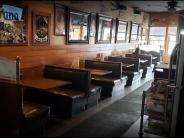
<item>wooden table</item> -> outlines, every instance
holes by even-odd
[[[134,66],[134,64],[128,64],[122,63],[122,67],[128,68]]]
[[[170,72],[169,71],[169,64],[164,64],[162,63],[156,66],[155,67],[155,75],[154,76],[155,78],[159,78],[168,79],[168,77],[169,73],[170,73],[172,74],[171,79],[174,80],[175,78],[176,69],[176,65],[172,65],[172,71]]]
[[[98,69],[88,68],[76,67],[72,69],[80,69],[87,70],[91,72],[91,75],[96,75],[101,76],[106,75],[112,73],[112,71]],[[53,65],[51,66],[60,67],[66,67],[71,68],[73,67],[62,65],[64,64],[56,64],[58,65]]]
[[[154,60],[158,58],[157,57],[153,57],[152,55],[152,59]]]
[[[165,70],[169,70],[169,64],[164,64],[162,63],[158,65],[157,64],[156,68]],[[172,65],[172,70],[176,70],[176,65]]]
[[[27,87],[39,89],[45,90],[56,87],[63,86],[69,84],[71,84],[71,82],[62,80],[58,80],[45,78],[37,78],[33,79],[22,79],[20,82],[21,85],[25,87]]]
[[[90,71],[92,75],[96,75],[101,76],[106,75],[112,73],[112,71],[104,70],[97,69],[87,68],[80,68],[82,69],[89,70]]]
[[[148,61],[149,60],[145,60],[141,59],[140,62],[140,63],[144,63]]]

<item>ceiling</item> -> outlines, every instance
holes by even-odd
[[[124,5],[132,7],[136,7],[143,11],[148,12],[164,12],[168,11],[168,2],[173,0],[158,1],[160,0],[155,1],[143,0],[142,1],[136,0],[132,1],[134,0],[121,0],[123,1],[119,1],[119,3]],[[182,0],[176,0],[177,2],[177,4],[176,11],[183,10],[184,10],[184,1]]]

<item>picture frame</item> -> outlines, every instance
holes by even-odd
[[[138,30],[139,26],[138,23],[135,23],[131,22],[131,29],[130,42],[136,42],[138,39]]]
[[[91,13],[90,16],[90,37],[95,37],[96,31],[96,13]]]
[[[97,14],[96,27],[96,37],[95,42],[96,44],[100,44],[111,43],[112,33],[112,26],[113,18],[111,17],[99,14]]]
[[[58,4],[55,4],[54,11],[54,22],[55,20],[54,32],[56,36],[62,36],[66,35],[66,7]]]
[[[119,19],[117,17],[116,22],[116,27],[117,25],[116,30],[116,35],[115,39],[116,43],[125,43],[127,40],[128,24],[128,21]]]
[[[89,43],[89,37],[90,25],[89,23],[90,13],[77,10],[73,9],[68,9],[68,15],[67,13],[68,18],[67,23],[67,35],[66,40],[67,44],[84,43]]]
[[[0,9],[5,9],[0,11],[0,19],[1,17],[0,24],[0,46],[27,46],[28,44],[28,29],[27,18],[28,10],[27,12],[27,7],[22,5],[18,5],[16,4],[3,2],[3,3],[0,4]],[[10,11],[13,7],[14,11]]]
[[[41,12],[38,12],[34,11],[33,14],[33,36],[32,34],[33,40],[33,45],[50,45],[50,14]]]

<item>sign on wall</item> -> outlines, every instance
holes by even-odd
[[[55,35],[62,36],[60,35],[65,35],[66,33],[66,10],[64,6],[59,5],[55,5],[55,13],[54,11],[55,15],[54,17],[55,19],[55,27],[54,25],[55,29]]]
[[[49,45],[50,43],[50,15],[46,13],[34,12],[33,13],[33,45]]]

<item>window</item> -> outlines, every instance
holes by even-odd
[[[170,56],[172,52],[172,51],[176,44],[176,39],[177,31],[177,27],[168,27],[168,51],[167,51]]]
[[[166,27],[150,27],[150,29],[149,40],[151,45],[160,46],[160,44],[163,49],[164,47],[165,38],[166,32]]]
[[[117,19],[117,31],[116,38],[116,42],[125,42],[126,40],[127,28],[127,24],[129,24],[125,21],[122,21]]]

